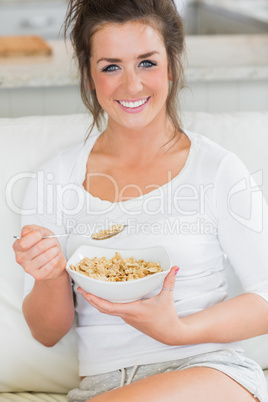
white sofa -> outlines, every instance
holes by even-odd
[[[23,294],[23,270],[15,261],[12,248],[13,236],[20,233],[20,220],[19,209],[22,204],[23,194],[27,181],[26,176],[46,159],[56,153],[59,149],[84,138],[88,125],[88,115],[75,115],[31,117],[8,119],[0,118],[1,159],[0,157],[1,187],[0,211],[1,217],[1,252],[0,309],[0,401],[65,401],[68,390],[78,385],[78,372],[76,335],[74,327],[54,348],[47,348],[32,339],[28,328],[24,321],[21,309]],[[261,113],[257,112],[226,114],[188,113],[183,114],[184,127],[208,136],[239,155],[252,173],[258,172],[258,177],[262,179],[260,186],[268,199],[268,112]],[[244,342],[246,353],[260,363],[263,369],[268,371],[268,335]],[[240,292],[240,285],[228,266],[230,291],[230,296]]]

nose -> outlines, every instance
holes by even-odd
[[[134,95],[138,93],[143,89],[143,85],[141,81],[141,79],[138,73],[134,71],[127,71],[125,74],[124,81],[124,85],[126,93],[130,95]]]

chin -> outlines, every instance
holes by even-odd
[[[131,130],[141,130],[153,124],[154,120],[153,118],[149,119],[142,118],[136,115],[129,119],[120,122],[119,120],[118,122],[121,126]]]
[[[136,131],[140,131],[144,129],[149,126],[150,123],[147,124],[143,123],[145,124],[140,124],[134,123],[136,124],[126,124],[122,126],[126,128],[126,129]]]

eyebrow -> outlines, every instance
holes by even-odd
[[[103,57],[99,59],[98,58],[97,64],[102,61],[105,61],[111,63],[117,63],[122,62],[122,60],[118,58],[107,58]],[[137,58],[138,59],[144,59],[152,56],[156,54],[158,54],[160,53],[156,51],[152,51],[144,54],[139,55]]]

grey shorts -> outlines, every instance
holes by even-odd
[[[245,357],[243,353],[228,349],[207,353],[183,359],[165,362],[129,367],[108,373],[87,377],[81,381],[79,388],[71,390],[67,396],[69,402],[81,402],[108,391],[124,385],[156,374],[202,366],[216,369],[226,374],[240,384],[262,402],[268,402],[268,395],[266,379],[260,366],[255,362],[249,358]]]

